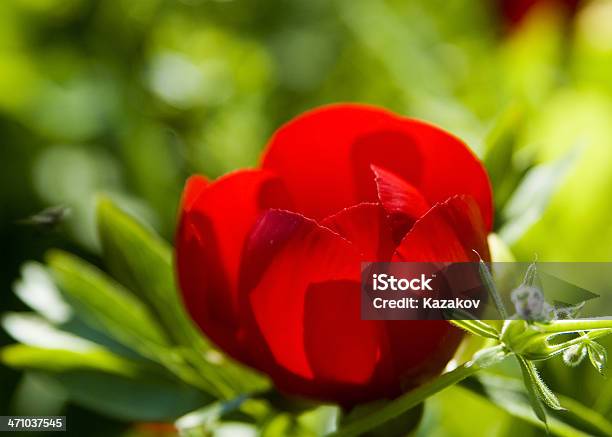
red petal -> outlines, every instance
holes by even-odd
[[[435,127],[419,121],[399,117],[382,109],[361,105],[344,104],[325,107],[304,114],[291,121],[276,132],[263,159],[262,167],[273,169],[283,179],[296,204],[297,211],[318,220],[358,203],[377,201],[377,193],[371,170],[372,164],[394,173],[414,186],[430,204],[442,201],[455,194],[469,194],[475,198],[480,207],[487,229],[492,225],[492,203],[490,186],[485,170],[477,159],[463,143],[453,136]]]
[[[351,105],[338,105],[325,107],[304,114],[294,119],[279,129],[272,138],[262,161],[262,167],[272,169],[281,176],[295,200],[297,210],[307,216],[320,219],[358,203],[350,157],[351,147],[360,135],[383,128],[389,117],[388,112]]]
[[[480,217],[478,206],[470,196],[455,196],[442,203],[435,205],[430,211],[417,221],[411,230],[404,238],[398,247],[392,260],[396,261],[449,262],[478,261],[478,256],[473,252],[476,251],[485,261],[490,258],[487,242],[487,233]]]
[[[384,358],[392,363],[395,373],[391,378],[396,384],[397,395],[403,391],[411,389],[440,374],[454,354],[461,341],[463,334],[461,330],[442,320],[425,320],[421,321],[401,320],[384,322],[387,335],[388,352]]]
[[[269,172],[257,170],[247,170],[233,173],[223,177],[208,186],[202,177],[191,177],[185,189],[182,211],[176,241],[176,257],[179,282],[187,308],[195,321],[210,338],[229,353],[237,357],[241,355],[237,337],[240,329],[237,313],[237,286],[238,270],[244,243],[247,235],[260,213],[270,207],[286,207],[289,203],[279,180]]]
[[[323,220],[322,225],[329,228],[352,243],[359,249],[363,261],[384,261],[389,260],[396,246],[393,240],[390,227],[383,208],[379,204],[363,203],[345,209]]]
[[[400,177],[393,173],[373,165],[372,170],[375,175],[375,180],[379,198],[390,219],[395,241],[399,243],[415,222],[430,209],[430,205],[420,192],[412,185]]]
[[[182,211],[190,211],[193,207],[195,203],[204,189],[209,185],[209,181],[203,176],[199,175],[192,175],[187,181],[183,192],[182,203]]]
[[[436,262],[451,262],[474,261],[478,259],[474,249],[485,259],[490,259],[486,237],[486,233],[478,207],[474,200],[468,196],[456,196],[436,205],[420,219],[415,224],[408,234],[403,239],[394,256],[393,261]],[[462,333],[445,321],[389,321],[386,325],[390,353],[389,357],[395,365],[398,372],[397,377],[403,381],[404,389],[411,388],[436,375],[443,370],[444,366],[452,356],[461,341]],[[407,336],[410,332],[419,334]]]
[[[348,242],[329,230],[320,226],[315,222],[300,215],[285,211],[271,210],[263,214],[254,228],[246,248],[241,291],[245,296],[241,298],[244,319],[253,324],[247,332],[254,359],[260,368],[275,377],[288,373],[298,378],[312,379],[314,375],[304,349],[305,296],[309,287],[322,282],[350,279],[359,283],[360,271],[360,258],[353,246]]]
[[[361,321],[360,283],[349,281],[335,281],[311,285],[306,294],[304,325],[304,344],[309,363],[314,374],[318,378],[336,383],[353,384],[365,384],[372,378],[381,354],[381,321]]]

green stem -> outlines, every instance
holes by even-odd
[[[430,382],[415,389],[403,395],[372,413],[360,418],[353,420],[328,437],[345,437],[358,436],[377,427],[407,411],[421,403],[429,397],[461,381],[493,363],[489,362],[481,365],[474,361],[470,361],[444,374]]]
[[[612,319],[607,318],[605,319],[582,319],[558,320],[547,324],[537,323],[536,325],[541,332],[550,333],[569,333],[578,331],[582,331],[600,329],[612,329]]]

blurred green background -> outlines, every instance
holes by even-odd
[[[47,249],[61,246],[98,264],[99,250],[93,213],[96,193],[104,192],[171,242],[182,184],[188,175],[201,172],[213,178],[235,168],[255,165],[268,137],[279,125],[303,111],[322,104],[341,101],[367,102],[435,123],[463,138],[487,163],[495,190],[498,232],[518,259],[531,260],[536,253],[542,261],[612,261],[612,8],[612,0],[583,1],[574,18],[564,12],[563,2],[515,1],[514,9],[538,3],[518,20],[508,1],[484,0],[173,0],[4,0],[0,5],[0,312],[25,308],[10,292],[24,260],[41,260]],[[56,402],[57,393],[41,394],[35,383],[6,368],[0,368],[0,414],[34,412],[38,401]],[[127,426],[70,405],[75,436],[94,420],[101,436]],[[70,208],[68,216],[56,229],[19,224],[20,220],[57,204]],[[0,346],[12,341],[1,331]],[[445,398],[436,411],[444,412]]]

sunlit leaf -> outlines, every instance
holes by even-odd
[[[499,334],[495,328],[482,321],[478,320],[469,320],[451,320],[451,323],[475,335],[487,338],[496,339],[499,337]]]
[[[598,343],[594,341],[590,341],[586,343],[586,347],[588,352],[589,358],[593,366],[604,376],[606,372],[607,358],[607,351],[605,347]]]
[[[564,180],[566,175],[576,160],[578,149],[574,149],[565,156],[554,162],[539,165],[532,168],[525,176],[523,180],[507,203],[501,215],[505,225],[498,232],[501,238],[510,245],[520,239],[527,230],[540,219],[555,192]]]
[[[48,257],[48,263],[61,290],[74,305],[79,313],[84,315],[86,320],[111,335],[122,343],[150,357],[156,357],[155,350],[161,347],[169,347],[168,339],[146,307],[137,299],[120,285],[113,281],[96,268],[89,264],[71,255],[57,251],[51,253]]]
[[[21,278],[15,282],[13,289],[15,294],[27,305],[49,320],[56,323],[62,323],[68,321],[71,317],[72,310],[62,297],[46,267],[36,262],[27,262],[21,268]]]

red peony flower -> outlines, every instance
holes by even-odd
[[[360,261],[474,261],[474,251],[489,259],[486,237],[492,226],[492,200],[488,176],[479,161],[459,139],[431,125],[368,106],[347,104],[322,107],[295,118],[277,131],[267,147],[260,168],[236,171],[211,182],[200,176],[190,178],[185,189],[176,244],[178,279],[188,311],[205,334],[230,356],[269,375],[282,392],[350,405],[380,398],[390,398],[440,373],[456,350],[462,334],[445,321],[365,321],[360,319]]]

